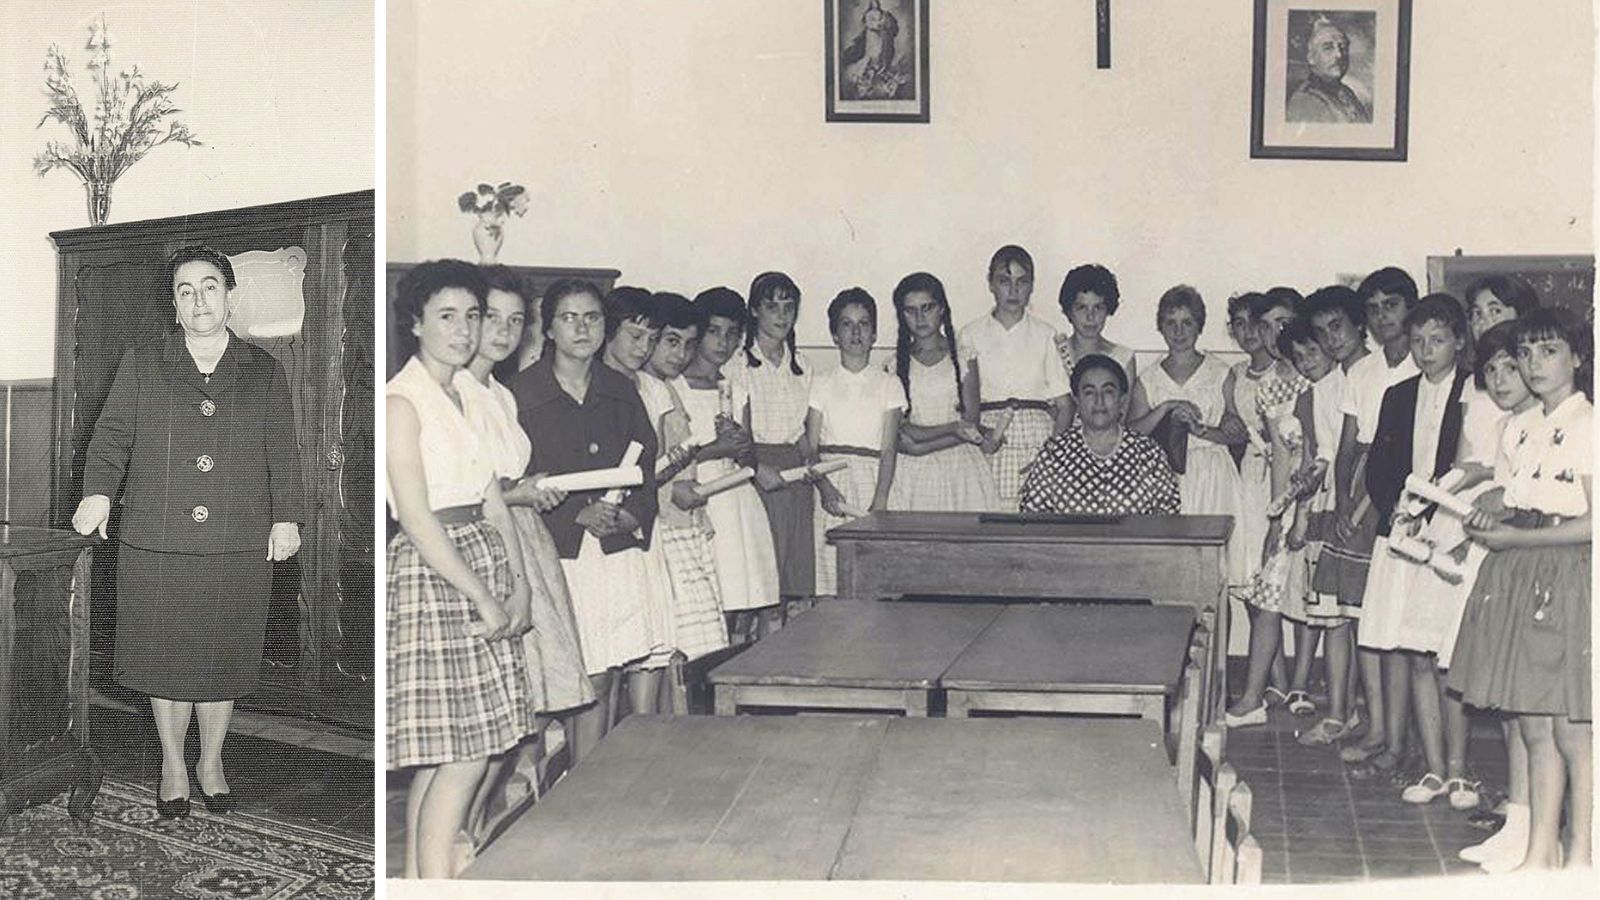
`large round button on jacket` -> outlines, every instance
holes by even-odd
[[[198,505],[193,508],[191,515],[194,521],[198,523],[204,523],[209,517],[209,511],[207,507],[203,505]]]

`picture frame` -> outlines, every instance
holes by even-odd
[[[1405,161],[1407,157],[1409,79],[1412,0],[1271,0],[1255,0],[1254,10],[1250,154],[1252,158],[1342,160]]]
[[[929,0],[823,0],[825,28],[824,54],[825,58],[826,122],[921,123],[930,122],[929,73]]]

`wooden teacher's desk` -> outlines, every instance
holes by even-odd
[[[1174,791],[1158,725],[1142,720],[1013,720],[762,716],[669,718],[635,715],[622,722],[572,773],[477,857],[462,877],[473,879],[541,880],[801,880],[856,879],[1108,882],[1199,882],[1200,870],[1180,797]]]
[[[1228,635],[1223,556],[1233,521],[1227,516],[1135,516],[1110,524],[1069,524],[1045,522],[982,521],[978,513],[877,512],[830,530],[826,537],[838,550],[838,596],[865,600],[919,594],[1024,598],[1147,599],[1159,604],[1180,604],[1214,612],[1214,636]],[[1212,670],[1210,694],[1224,691],[1225,641],[1215,637],[1210,643]]]

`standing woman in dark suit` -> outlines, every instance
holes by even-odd
[[[188,247],[171,256],[168,272],[179,331],[125,353],[87,449],[82,499],[72,521],[77,532],[106,535],[112,500],[121,490],[115,671],[118,682],[149,695],[164,758],[157,807],[162,818],[188,815],[191,788],[183,750],[192,714],[199,719],[201,750],[195,773],[207,808],[223,812],[233,805],[220,754],[236,698],[251,694],[258,680],[273,564],[298,552],[303,508],[302,478],[289,387],[281,366],[268,353],[233,336],[227,326],[235,277],[228,258],[207,247]]]

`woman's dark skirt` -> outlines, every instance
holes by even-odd
[[[253,692],[258,682],[272,578],[272,563],[266,559],[266,544],[256,550],[204,555],[159,552],[122,545],[119,552],[115,663],[115,678],[121,684],[151,696],[171,700],[204,702],[237,699]]]

